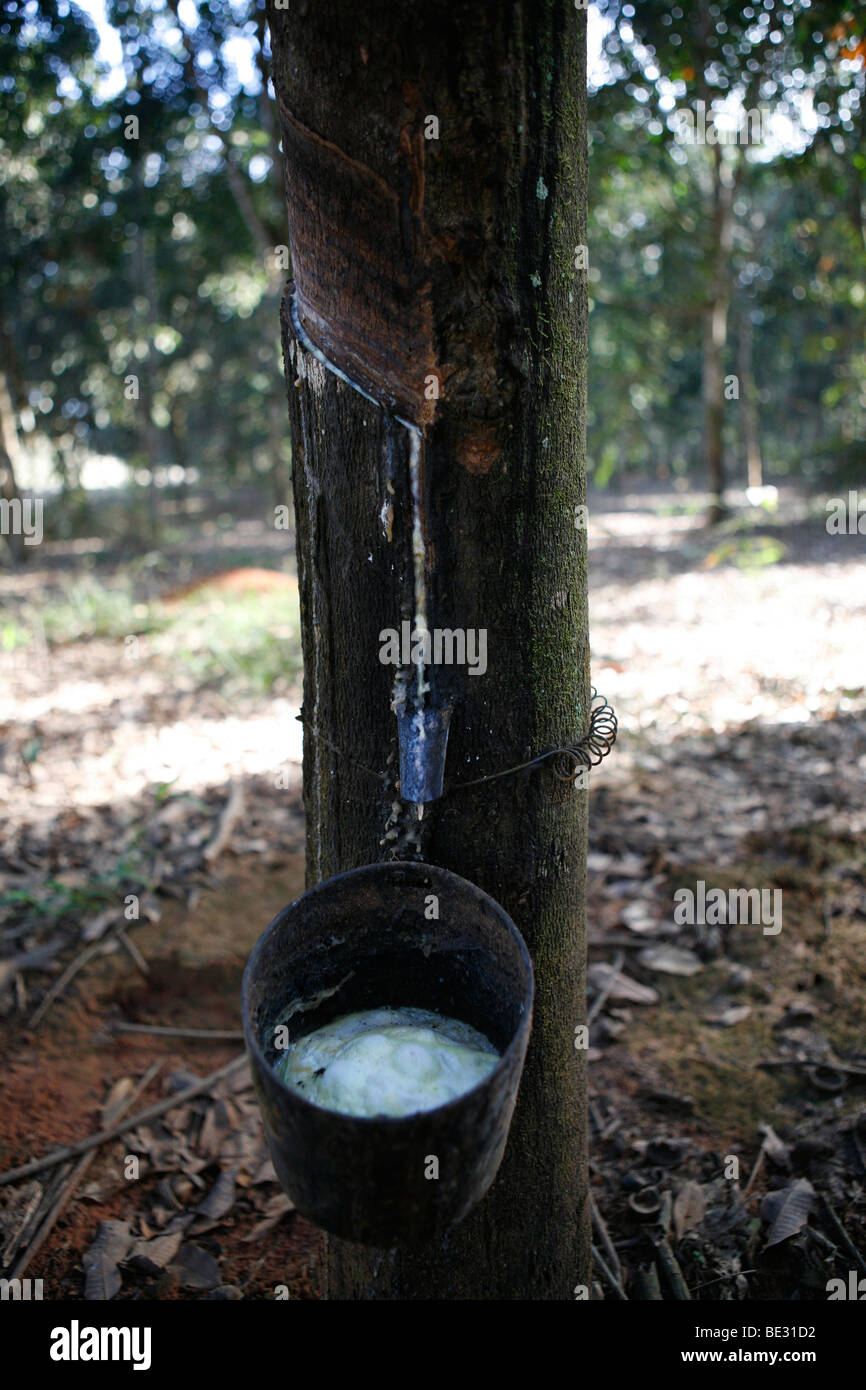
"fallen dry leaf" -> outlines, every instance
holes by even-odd
[[[790,1163],[790,1147],[778,1136],[770,1125],[762,1124],[759,1127],[763,1136],[762,1147],[767,1156],[778,1166],[788,1168]]]
[[[130,1077],[123,1077],[116,1081],[112,1086],[102,1106],[102,1122],[104,1127],[110,1127],[118,1116],[126,1099],[131,1095],[134,1089],[134,1083]]]
[[[807,1222],[816,1193],[808,1179],[799,1178],[783,1189],[767,1193],[761,1205],[761,1217],[770,1227],[764,1249],[767,1249],[797,1234]]]
[[[223,1170],[216,1182],[202,1202],[195,1209],[196,1220],[192,1229],[197,1233],[209,1229],[231,1210],[236,1198],[236,1189],[237,1167],[233,1167]]]
[[[659,1002],[659,994],[650,987],[640,984],[619,970],[607,997],[633,1003],[651,1005]],[[613,966],[600,962],[591,966],[588,972],[589,981],[593,988],[600,992],[605,989],[613,972]]]
[[[689,949],[680,947],[662,944],[645,948],[639,952],[638,958],[641,965],[655,971],[680,976],[691,976],[701,971],[704,967],[698,956]]]
[[[173,1260],[179,1249],[183,1238],[183,1229],[172,1233],[160,1235],[150,1239],[140,1239],[135,1241],[126,1258],[126,1263],[132,1264],[148,1273],[156,1272],[163,1269]]]
[[[180,1286],[184,1288],[198,1290],[208,1290],[216,1288],[221,1282],[218,1265],[215,1259],[200,1247],[194,1244],[186,1244],[181,1247],[169,1269],[177,1274]]]
[[[706,1201],[702,1186],[693,1180],[686,1181],[675,1198],[673,1209],[673,1218],[677,1241],[681,1240],[687,1231],[698,1226],[703,1218],[706,1208]]]
[[[751,1016],[752,1011],[751,1006],[744,1004],[736,1004],[726,999],[719,999],[706,1008],[701,1015],[703,1021],[718,1027],[730,1027],[744,1021]]]
[[[264,1219],[257,1223],[251,1232],[244,1238],[245,1242],[250,1242],[258,1239],[269,1232],[281,1221],[283,1217],[294,1209],[294,1205],[284,1193],[278,1193],[271,1198],[266,1206]]]
[[[85,1272],[85,1283],[84,1298],[89,1301],[108,1301],[121,1289],[122,1280],[117,1264],[124,1259],[133,1241],[127,1221],[107,1220],[101,1223],[95,1239],[83,1257],[82,1262]]]
[[[636,900],[627,904],[620,913],[621,921],[635,934],[651,935],[657,932],[661,924],[661,919],[653,904],[649,904],[640,900]],[[629,882],[626,886],[626,891],[633,891],[632,886]],[[610,892],[612,885],[608,885],[607,891]]]

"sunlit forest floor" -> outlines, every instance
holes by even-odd
[[[591,778],[589,900],[593,1188],[598,1210],[599,1290],[612,1298],[614,1279],[633,1297],[675,1296],[680,1277],[695,1298],[825,1298],[827,1279],[866,1272],[866,966],[863,961],[866,803],[866,592],[863,537],[827,535],[823,508],[784,493],[775,512],[741,507],[723,527],[705,528],[703,499],[663,487],[590,499],[592,679],[620,716],[616,749]],[[4,1060],[0,1165],[3,1171],[93,1134],[126,1103],[129,1117],[221,1068],[239,1054],[238,985],[248,950],[274,913],[303,888],[298,609],[288,536],[249,520],[153,550],[104,553],[85,542],[41,546],[24,572],[0,576],[0,792],[5,810],[0,836],[0,1007]],[[316,1296],[320,1240],[279,1194],[243,1068],[92,1152],[0,1188],[0,1266],[45,1281],[45,1297],[247,1298]],[[783,890],[783,927],[675,925],[673,892],[701,881],[710,887]],[[130,1026],[226,1033],[218,1038],[128,1031]],[[210,572],[254,569],[231,582],[199,582]]]

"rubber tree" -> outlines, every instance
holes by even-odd
[[[485,1201],[436,1248],[378,1252],[328,1239],[327,1290],[329,1298],[570,1299],[589,1279],[584,1020],[586,789],[556,775],[555,762],[497,775],[586,733],[589,711],[585,514],[586,202],[585,11],[566,0],[426,0],[280,4],[269,0],[274,79],[285,163],[292,276],[282,307],[292,440],[304,659],[304,792],[308,830],[308,882],[384,858],[421,856],[478,883],[511,913],[534,956],[537,990],[533,1035],[504,1163]],[[423,819],[399,796],[397,740],[401,674],[381,661],[382,631],[419,618],[419,604],[430,628],[487,631],[487,664],[427,666],[430,706],[453,709],[443,797],[426,805]]]

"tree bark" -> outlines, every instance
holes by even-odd
[[[0,496],[10,502],[21,502],[16,473],[18,455],[18,438],[11,394],[4,371],[0,370]],[[27,557],[23,535],[9,527],[5,537],[13,565],[17,566]]]
[[[763,467],[759,421],[757,407],[757,390],[753,366],[753,329],[748,309],[744,307],[740,319],[738,365],[740,381],[742,414],[742,434],[746,463],[747,487],[751,488],[763,488]]]
[[[703,313],[702,382],[704,423],[703,440],[704,463],[712,500],[708,514],[710,526],[722,519],[725,513],[724,495],[726,480],[723,427],[724,413],[724,364],[730,296],[730,256],[733,228],[733,181],[723,159],[722,147],[717,143],[712,145],[709,204],[709,286]],[[696,52],[699,69],[698,89],[706,110],[710,111],[714,94],[707,73],[713,59],[709,40],[716,24],[708,0],[699,0],[697,8]]]
[[[710,511],[710,522],[719,521],[725,512],[724,496],[726,483],[723,428],[724,410],[724,356],[727,340],[728,313],[730,300],[730,254],[732,242],[732,184],[723,162],[721,146],[716,145],[713,150],[711,283],[709,299],[704,316],[703,352],[704,436],[705,465],[713,500]]]
[[[567,1299],[590,1282],[585,1065],[574,1031],[584,1021],[586,790],[557,779],[549,765],[477,782],[586,733],[589,715],[585,502],[586,275],[584,258],[586,197],[585,14],[564,0],[447,0],[277,6],[269,0],[275,81],[282,126],[294,285],[284,301],[283,328],[292,434],[304,653],[305,777],[309,883],[364,863],[418,854],[478,883],[507,909],[525,936],[537,971],[534,1029],[506,1155],[493,1188],[476,1210],[437,1246],[386,1252],[328,1240],[327,1295],[332,1298]],[[420,614],[431,628],[485,629],[489,658],[485,675],[457,665],[427,666],[427,706],[453,706],[443,797],[426,806],[423,821],[399,798],[395,671],[380,661],[380,633]]]
[[[157,309],[156,300],[157,295],[155,271],[152,249],[148,244],[146,231],[139,227],[135,240],[135,263],[136,281],[139,288],[138,305],[133,311],[136,331],[143,337],[146,347],[139,378],[139,433],[141,452],[150,476],[147,494],[148,526],[151,539],[156,539],[159,529],[159,509],[157,475],[159,460],[159,448],[156,425],[153,418],[155,361],[152,338]]]

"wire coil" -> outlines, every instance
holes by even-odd
[[[592,687],[589,728],[585,736],[575,742],[554,748],[525,761],[499,771],[464,781],[457,781],[446,784],[443,795],[487,782],[552,761],[551,771],[559,781],[574,782],[581,773],[598,764],[609,754],[616,740],[618,729],[618,721],[612,706]],[[318,730],[301,714],[296,717],[312,734],[341,758],[365,773],[380,780],[389,781],[391,774],[377,772],[349,757]]]

